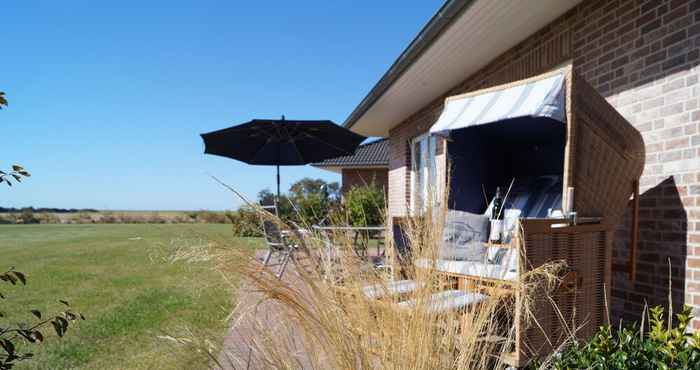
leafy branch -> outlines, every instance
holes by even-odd
[[[5,97],[5,93],[1,91],[0,92],[0,109],[1,109],[4,107],[2,106],[7,107],[8,103]]]
[[[35,321],[31,326],[24,323],[12,324],[7,324],[0,321],[0,370],[7,370],[11,369],[20,361],[31,359],[35,354],[27,350],[21,353],[18,349],[18,344],[41,344],[44,340],[43,330],[50,325],[59,337],[63,337],[67,331],[71,323],[81,320],[85,320],[85,318],[81,313],[73,311],[67,301],[63,300],[58,301],[65,306],[62,310],[55,314],[45,318],[41,311],[34,309],[29,310]],[[0,274],[0,281],[13,285],[21,284],[25,286],[27,282],[26,275],[12,268]],[[0,292],[0,299],[6,299],[5,295]],[[4,312],[0,312],[0,318],[6,316]]]
[[[12,166],[12,170],[4,171],[0,170],[0,183],[5,183],[11,187],[12,185],[12,179],[19,183],[23,178],[27,178],[32,175],[21,166],[16,164]]]

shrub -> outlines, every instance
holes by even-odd
[[[226,216],[232,224],[232,228],[235,236],[242,237],[261,237],[262,235],[260,215],[253,209],[247,206],[243,206],[236,211],[226,213]]]
[[[187,215],[191,221],[195,223],[227,223],[227,218],[224,213],[211,211],[207,211],[201,210],[203,211],[198,211],[188,212]]]
[[[371,226],[383,224],[385,207],[385,197],[381,188],[372,183],[370,185],[355,187],[346,193],[344,197],[344,205],[347,215],[349,223],[353,226]]]
[[[637,328],[636,325],[616,331],[608,325],[600,328],[593,338],[583,345],[575,343],[552,362],[553,368],[558,369],[652,369],[700,369],[700,331],[693,334],[688,333],[688,327],[692,319],[691,308],[686,305],[677,316],[676,325],[672,326],[664,320],[664,311],[662,307],[658,306],[650,309],[649,328],[646,334],[643,327]],[[533,364],[530,368],[534,368],[537,364]]]
[[[19,223],[28,224],[35,224],[40,222],[40,220],[36,217],[35,216],[32,210],[28,208],[25,208],[21,213],[18,218]]]
[[[56,224],[61,222],[59,217],[56,215],[52,213],[42,212],[44,213],[40,213],[36,216],[39,221],[39,223],[44,224]]]

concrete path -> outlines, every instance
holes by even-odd
[[[270,337],[288,348],[282,352],[292,355],[295,369],[313,369],[307,353],[305,351],[301,336],[301,329],[297,326],[290,324],[290,320],[281,320],[284,313],[278,303],[263,299],[263,294],[253,290],[253,283],[244,279],[239,292],[238,305],[232,321],[231,329],[225,339],[223,349],[219,361],[225,370],[260,369],[268,369],[272,367],[259,357],[255,348]],[[290,262],[282,278],[283,281],[304,294],[310,294],[309,290],[305,289],[304,283],[297,272],[295,264]],[[256,256],[259,260],[263,259],[265,251],[259,251]],[[370,253],[369,259],[379,258],[376,253]]]
[[[224,342],[224,346],[219,361],[225,370],[256,369],[266,369],[271,368],[260,357],[255,349],[271,337],[280,342],[288,348],[282,352],[293,355],[296,369],[312,369],[301,339],[300,329],[281,318],[284,314],[278,303],[268,300],[263,300],[264,294],[253,290],[252,282],[244,280],[240,289],[237,308],[232,321],[232,326]],[[303,284],[294,263],[290,261],[282,278],[284,282],[297,289],[303,290]],[[265,252],[259,252],[257,257],[261,260]]]

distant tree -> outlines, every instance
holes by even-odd
[[[306,197],[313,194],[318,194],[324,191],[324,186],[328,185],[324,180],[320,179],[303,178],[295,183],[290,187],[290,193],[295,197],[301,198]]]
[[[290,186],[290,196],[296,207],[296,221],[305,224],[317,224],[322,222],[328,217],[329,213],[339,205],[339,186],[337,182],[329,183],[321,179],[304,178]]]
[[[294,208],[290,199],[286,194],[281,194],[279,200],[276,205],[279,217],[285,220],[289,220],[293,218],[294,212]],[[258,201],[260,205],[266,206],[275,205],[275,200],[276,196],[268,188],[261,190],[258,194]]]
[[[328,183],[321,179],[304,178],[290,186],[290,195],[294,198],[306,198],[312,195],[319,195],[330,200],[337,200],[339,197],[339,191],[340,187],[337,182]]]
[[[324,220],[333,209],[339,205],[340,196],[339,193],[340,185],[336,182],[328,183],[321,179],[304,178],[291,185],[288,194],[281,194],[277,204],[279,217],[286,221],[292,221],[302,224],[315,224]],[[269,205],[273,204],[276,196],[268,189],[263,189],[258,194],[258,203],[265,205]]]
[[[258,202],[262,205],[273,205],[275,202],[275,195],[267,188],[260,190],[257,196]]]

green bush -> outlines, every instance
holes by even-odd
[[[255,210],[247,206],[243,206],[236,211],[228,212],[225,215],[232,224],[234,235],[240,237],[262,237],[261,221],[260,216]]]
[[[559,356],[555,357],[552,364],[554,369],[641,369],[700,369],[700,332],[688,333],[688,327],[692,319],[691,308],[687,306],[678,314],[675,327],[670,325],[664,320],[664,309],[658,306],[651,309],[649,313],[649,327],[646,332],[641,328],[634,326],[615,331],[609,326],[604,326],[585,344],[575,343]],[[530,368],[537,368],[537,364],[532,364]]]
[[[354,187],[344,195],[344,205],[350,225],[355,226],[374,226],[384,224],[385,202],[385,195],[381,188],[373,183],[369,185]]]

